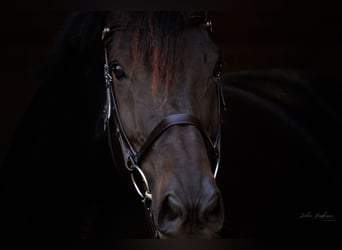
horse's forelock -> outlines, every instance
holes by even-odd
[[[120,15],[119,21],[121,26],[126,27],[132,32],[131,51],[131,72],[134,72],[134,70],[137,65],[147,61],[151,65],[152,75],[152,92],[155,93],[158,87],[159,83],[163,83],[164,90],[166,93],[171,84],[176,81],[179,74],[177,66],[182,64],[183,52],[182,39],[181,39],[184,29],[189,24],[189,14],[180,12],[128,12]]]

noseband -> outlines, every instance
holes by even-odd
[[[109,68],[107,49],[106,42],[104,48],[105,55],[104,74],[106,89],[106,101],[103,112],[104,126],[104,130],[107,131],[109,144],[113,160],[117,166],[123,165],[130,173],[133,184],[143,203],[150,218],[151,226],[153,230],[154,237],[158,237],[158,231],[154,223],[153,216],[150,206],[152,199],[151,191],[147,180],[140,166],[144,158],[154,143],[165,131],[174,126],[192,126],[198,129],[202,136],[206,145],[210,159],[214,159],[214,163],[215,167],[213,173],[214,178],[216,178],[220,163],[221,129],[221,103],[225,108],[225,103],[223,97],[220,72],[215,75],[216,81],[218,105],[218,116],[219,120],[215,140],[212,140],[203,128],[199,119],[191,114],[183,113],[173,114],[169,115],[160,121],[150,133],[140,149],[136,150],[128,137],[123,126],[120,116],[117,99],[115,93],[112,75]],[[212,29],[212,24],[207,18],[200,16],[191,16],[190,19],[193,24],[205,25],[211,33]],[[102,40],[106,41],[109,35],[116,31],[126,29],[118,25],[113,25],[104,28],[102,35]],[[121,162],[114,156],[115,146],[120,148],[122,153]],[[141,182],[136,181],[137,176]]]

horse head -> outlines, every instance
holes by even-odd
[[[211,22],[201,15],[190,15],[186,13],[164,12],[144,13],[133,12],[129,13],[110,13],[103,34],[105,46],[105,74],[107,90],[107,99],[104,115],[113,150],[114,158],[131,172],[133,182],[142,198],[150,215],[158,236],[162,238],[212,238],[222,228],[224,219],[222,198],[215,181],[220,152],[220,93],[219,76],[222,65],[217,47],[210,37]]]

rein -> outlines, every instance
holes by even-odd
[[[104,51],[105,62],[104,67],[104,74],[106,90],[106,101],[103,112],[104,128],[108,135],[108,140],[113,160],[116,165],[124,165],[130,174],[133,185],[141,198],[145,208],[146,213],[149,218],[150,225],[155,238],[159,238],[159,232],[157,227],[154,222],[153,214],[151,209],[152,195],[147,179],[140,166],[144,158],[153,144],[165,131],[174,126],[182,125],[196,127],[200,132],[205,142],[209,155],[216,161],[213,173],[215,179],[220,165],[221,145],[221,103],[225,110],[225,104],[223,96],[220,71],[215,75],[216,81],[218,105],[218,116],[219,120],[215,140],[213,141],[203,128],[198,118],[190,114],[183,113],[173,114],[169,115],[159,122],[151,132],[138,152],[133,146],[126,133],[120,118],[120,113],[114,87],[113,78],[109,68],[107,48],[106,41],[112,33],[126,28],[119,25],[112,25],[104,28],[101,39],[105,42]],[[190,16],[191,23],[203,25],[212,33],[212,23],[203,16]],[[122,153],[121,164],[118,164],[117,159],[114,155],[114,146],[119,146]],[[140,186],[137,181],[138,177],[140,180]]]

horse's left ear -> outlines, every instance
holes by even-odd
[[[209,18],[208,15],[207,11],[195,11],[197,12],[192,12],[189,14],[190,20],[193,23],[197,24],[204,25],[207,30],[211,32],[212,32],[212,23]]]

